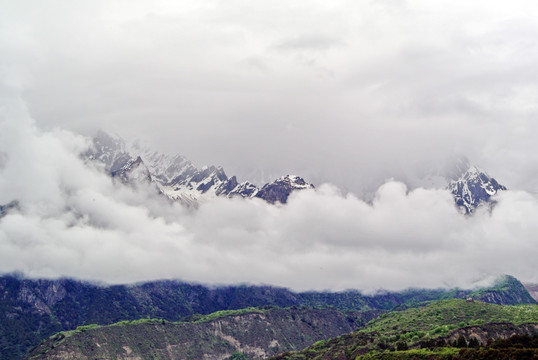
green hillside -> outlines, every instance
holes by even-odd
[[[538,305],[526,305],[510,306],[484,303],[479,301],[469,301],[457,299],[433,302],[423,307],[410,309],[400,312],[393,312],[382,315],[368,324],[361,332],[378,332],[386,336],[391,336],[397,334],[408,337],[417,335],[429,337],[437,337],[447,335],[451,330],[471,325],[481,325],[496,322],[504,322],[518,324],[533,322],[538,322]]]
[[[121,322],[106,326],[93,325],[79,327],[75,330],[55,334],[29,353],[29,359],[118,359],[122,358],[155,359],[222,359],[228,357],[256,359],[266,358],[284,351],[301,349],[318,341],[350,332],[365,322],[360,313],[343,313],[334,309],[280,308],[249,309],[220,311],[216,313],[193,318],[191,322],[168,322],[164,320],[148,319]]]
[[[476,334],[480,341],[486,341],[488,337],[493,340],[518,333],[522,333],[531,335],[538,334],[538,305],[523,305],[513,306],[490,304],[477,301],[469,301],[458,299],[433,302],[421,307],[408,309],[404,311],[387,313],[372,321],[364,328],[356,332],[323,342],[318,343],[300,352],[283,354],[274,359],[354,359],[358,356],[374,352],[379,353],[398,349],[405,350],[412,347],[429,346],[435,346],[437,341],[439,346],[449,345],[461,336],[468,342],[472,335]],[[442,350],[450,352],[454,350]]]

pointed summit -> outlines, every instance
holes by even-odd
[[[468,214],[472,213],[476,208],[482,204],[489,202],[491,197],[495,195],[499,191],[507,190],[507,188],[499,183],[485,172],[473,165],[469,165],[467,170],[462,173],[456,180],[452,180],[449,185],[449,189],[454,197],[456,204],[464,210]]]
[[[440,189],[445,188],[451,193],[457,206],[461,208],[462,212],[466,214],[471,214],[479,206],[489,203],[490,205],[494,204],[492,197],[499,191],[506,190],[506,187],[500,184],[496,180],[481,169],[473,164],[467,157],[460,155],[455,155],[444,158],[440,158],[437,163],[432,166],[425,166],[417,171],[409,170],[404,178],[404,182],[411,188],[436,188]]]
[[[119,171],[125,167],[131,159],[131,157],[126,150],[125,141],[119,137],[114,137],[100,130],[93,138],[92,146],[83,156],[89,160],[95,160],[103,164],[106,171],[112,174]]]
[[[298,176],[292,175],[287,175],[278,179],[271,183],[266,184],[255,196],[263,199],[270,203],[274,203],[278,202],[282,203],[286,203],[288,198],[292,191],[296,190],[307,189],[314,189],[314,185],[308,183],[302,178]]]
[[[125,184],[137,185],[138,184],[149,184],[153,181],[150,173],[140,156],[135,159],[131,158],[123,167],[115,171],[111,171],[111,176],[114,178],[118,178]]]

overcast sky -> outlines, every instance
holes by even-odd
[[[0,231],[1,271],[22,270],[37,276],[62,274],[117,282],[166,277],[213,282],[253,281],[297,287],[365,288],[468,283],[490,274],[507,272],[537,282],[533,256],[538,250],[534,239],[538,205],[533,194],[538,192],[538,4],[534,1],[393,1],[250,1],[246,0],[148,1],[0,1],[0,93],[1,101],[0,204],[17,198],[24,203],[21,212],[2,219]],[[75,154],[88,143],[76,134],[91,135],[100,128],[128,139],[140,138],[158,150],[185,155],[199,166],[206,164],[222,165],[228,174],[259,181],[293,172],[322,187],[318,193],[305,192],[292,200],[289,207],[277,210],[257,202],[214,202],[193,214],[155,204],[142,194],[120,193],[106,179],[79,164]],[[513,190],[503,195],[494,214],[479,214],[471,220],[460,217],[445,191],[424,188],[409,192],[399,181],[406,172],[422,172],[462,154]],[[373,205],[359,200],[364,190],[378,191]],[[108,258],[95,248],[92,240],[109,244]],[[109,215],[112,207],[126,215],[122,219]],[[147,256],[145,266],[131,259]],[[240,263],[252,268],[249,279]],[[185,260],[181,269],[175,265],[178,258]],[[446,266],[435,273],[441,258]],[[190,261],[204,255],[205,262]],[[273,259],[260,269],[263,259]]]
[[[464,155],[511,188],[538,191],[534,178],[538,175],[537,127],[538,71],[538,4],[533,1],[389,1],[250,1],[246,0],[152,1],[3,1],[0,13],[0,69],[3,82],[19,92],[40,128],[60,127],[88,135],[100,128],[130,139],[141,138],[162,151],[184,154],[198,165],[210,164],[223,165],[229,175],[237,174],[242,179],[263,172],[267,178],[296,172],[317,184],[328,181],[358,192],[371,182],[399,176],[400,169],[428,167],[453,154]]]

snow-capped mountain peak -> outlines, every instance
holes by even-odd
[[[93,146],[83,156],[89,160],[95,160],[104,165],[106,171],[112,173],[120,170],[131,160],[131,156],[127,153],[126,148],[125,141],[118,137],[114,137],[100,130],[93,139]]]
[[[449,189],[455,198],[456,204],[460,207],[467,213],[472,213],[476,208],[482,204],[489,202],[491,197],[495,195],[499,191],[507,190],[507,188],[499,183],[485,172],[473,165],[469,164],[468,168],[455,180],[452,180],[449,184]]]
[[[93,148],[83,155],[89,160],[96,161],[103,164],[106,171],[115,178],[119,178],[123,183],[133,183],[150,182],[157,186],[160,192],[172,200],[176,200],[188,205],[196,206],[200,201],[220,196],[225,197],[261,198],[271,203],[279,202],[285,203],[292,191],[315,187],[300,177],[293,175],[286,175],[260,188],[247,181],[240,183],[234,175],[229,179],[223,168],[219,166],[205,166],[200,169],[196,168],[189,160],[180,155],[170,155],[156,152],[138,142],[129,145],[119,137],[113,137],[101,131],[93,138]]]
[[[205,166],[199,169],[186,158],[180,155],[170,155],[157,152],[138,142],[129,144],[119,137],[113,137],[100,130],[93,140],[93,147],[84,156],[89,160],[99,162],[111,176],[119,179],[124,183],[136,184],[149,183],[158,188],[159,192],[172,200],[176,200],[188,205],[197,206],[198,202],[217,197],[227,197],[260,198],[270,203],[286,203],[290,194],[294,191],[315,188],[298,175],[284,175],[260,188],[248,181],[239,182],[235,176],[229,178],[221,166]],[[473,165],[464,157],[457,157],[445,162],[440,162],[436,168],[414,177],[406,176],[411,185],[427,187],[447,187],[454,197],[456,205],[462,208],[465,213],[470,214],[479,206],[486,203],[492,204],[491,197],[501,190],[507,189],[485,172]]]
[[[271,183],[265,184],[256,195],[256,197],[264,198],[267,202],[273,203],[278,202],[285,203],[292,191],[304,189],[314,189],[314,186],[312,184],[308,184],[304,179],[298,176],[294,175],[285,175]]]

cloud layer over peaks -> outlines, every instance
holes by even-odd
[[[279,285],[299,290],[312,289],[400,289],[408,287],[469,286],[485,277],[508,273],[526,281],[538,281],[535,265],[538,202],[535,196],[523,191],[506,191],[497,196],[498,203],[492,212],[478,211],[471,217],[461,216],[447,190],[418,188],[410,191],[402,182],[388,181],[377,190],[373,201],[369,203],[330,184],[323,184],[316,190],[307,190],[294,193],[285,206],[272,206],[258,199],[217,199],[205,202],[195,212],[156,197],[151,192],[116,184],[98,169],[82,161],[77,155],[88,146],[88,139],[65,130],[41,130],[28,115],[22,101],[3,101],[0,122],[0,152],[3,160],[0,169],[0,205],[18,199],[21,208],[0,219],[0,272],[20,271],[30,276],[45,277],[65,276],[116,283],[171,278],[214,284],[246,283]]]

